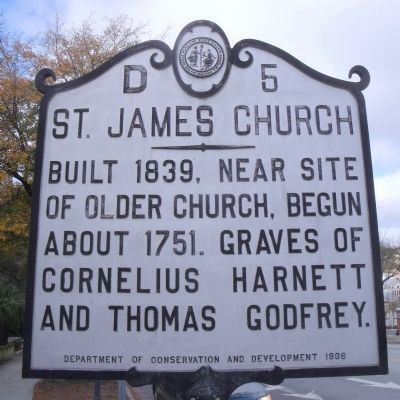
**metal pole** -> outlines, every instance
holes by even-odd
[[[97,381],[97,379],[94,383],[94,395],[93,400],[101,400],[101,394],[100,381]]]
[[[118,383],[118,400],[126,400],[126,382],[123,380],[119,380]]]

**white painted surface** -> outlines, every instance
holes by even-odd
[[[147,50],[123,60],[102,75],[80,87],[56,94],[49,102],[43,163],[37,249],[32,348],[32,369],[126,370],[134,366],[142,370],[194,370],[209,363],[214,369],[266,369],[278,365],[283,368],[312,368],[378,365],[377,330],[367,197],[357,104],[351,93],[314,80],[276,56],[260,50],[251,49],[255,62],[248,68],[232,67],[229,78],[221,91],[205,100],[189,96],[179,86],[170,67],[162,71],[153,69],[148,61],[155,50]],[[190,196],[231,194],[237,200],[242,193],[261,196],[265,193],[268,200],[268,217],[177,218],[173,213],[176,195]],[[286,193],[360,193],[361,215],[288,217]],[[120,236],[112,235],[110,255],[62,255],[63,231],[85,232],[126,231],[122,255],[118,254]],[[160,165],[169,158],[178,164],[188,158],[193,164],[193,180],[189,183],[181,182],[179,173],[175,182],[136,183],[136,161],[156,160]],[[142,314],[140,329],[127,329],[125,309],[129,307],[179,308],[178,331],[160,326],[152,331],[146,330]],[[90,325],[86,331],[60,331],[55,318],[55,331],[43,325],[44,313],[47,305],[55,312],[60,305],[80,305],[90,308]],[[50,162],[85,161],[96,160],[95,178],[103,179],[104,183],[49,183]],[[117,195],[161,196],[160,218],[115,218]],[[172,233],[159,256],[146,254],[146,232],[155,230],[184,231],[183,237],[189,242],[191,231],[195,231],[195,255],[173,253]],[[292,114],[293,132],[288,135],[278,134],[274,122],[271,136],[265,132],[265,124],[260,125],[260,134],[256,136],[254,125],[254,105],[265,112],[267,105],[280,107],[281,113],[290,105]],[[251,242],[252,254],[221,254],[220,236],[223,230],[248,230],[255,239]],[[304,122],[298,135],[293,115],[295,106],[307,106],[313,111],[317,105],[330,106],[332,116],[321,113],[321,126],[325,129],[332,122],[332,135],[318,135],[314,110],[310,121],[313,134],[309,135]],[[301,159],[339,157],[336,180],[332,179],[330,164],[323,164],[324,179],[307,181],[302,178]],[[60,270],[71,268],[76,276],[82,267],[93,270],[92,293],[88,293],[85,284],[80,294],[78,280],[70,293],[60,291]],[[219,159],[248,159],[249,172],[243,172],[250,182],[220,182]],[[147,71],[147,88],[140,93],[123,93],[124,65],[143,65]],[[333,240],[335,228],[361,228],[355,251],[337,252]],[[151,137],[151,113],[154,106],[162,119],[167,106],[171,108],[171,135],[167,137]],[[49,196],[74,195],[64,218],[46,218],[46,206]],[[156,287],[157,268],[163,276],[167,268],[180,270],[181,287],[177,293],[167,293],[164,280],[158,293]],[[89,218],[85,215],[85,201],[89,195],[105,196],[105,213],[115,216],[107,219]],[[250,149],[196,151],[160,150],[151,147],[197,145],[204,142],[208,145],[255,146]],[[276,236],[283,229],[282,246],[276,253],[268,236],[269,253],[254,254],[260,232],[271,230]],[[53,116],[56,109],[68,109],[70,126],[67,138],[57,139],[52,134],[54,127]],[[331,315],[329,328],[324,318],[318,328],[317,304],[328,304],[333,311],[335,303],[348,303],[340,307],[340,323],[349,327],[335,327],[335,318]],[[196,109],[203,105],[212,107],[213,134],[204,138],[197,134],[197,125],[206,130],[207,125],[196,122]],[[277,64],[266,72],[277,77],[279,90],[267,93],[262,90],[261,64]],[[112,268],[112,293],[97,293],[97,276],[100,268]],[[293,290],[292,265],[306,265],[308,290]],[[247,293],[233,293],[233,269],[247,268]],[[342,124],[342,133],[338,135],[334,115],[336,105],[344,115],[349,105],[352,115],[353,135],[349,131],[347,122]],[[261,330],[249,330],[246,314],[250,305],[260,306]],[[284,159],[285,182],[272,181],[270,167],[272,158]],[[239,105],[249,106],[251,117],[240,111],[239,130],[251,124],[251,131],[247,136],[235,133],[234,109]],[[284,329],[282,312],[285,304],[297,309],[296,328]],[[146,131],[146,137],[136,128],[130,138],[127,134],[135,109],[140,109]],[[275,330],[266,326],[265,308],[275,304],[280,314],[280,322]],[[286,292],[279,283],[274,291],[273,266],[283,266],[288,275]],[[193,109],[182,112],[182,129],[191,135],[179,137],[175,134],[176,106],[189,106]],[[256,267],[262,267],[268,291],[252,291]],[[253,166],[258,158],[262,160],[268,181],[251,182],[254,173]],[[304,236],[306,229],[317,233],[318,251],[309,254]],[[51,293],[43,290],[43,270],[52,267],[57,274],[46,282],[57,286]],[[117,132],[121,107],[124,109],[124,134],[120,137],[109,137],[108,127]],[[77,115],[73,109],[90,108],[83,118],[82,138],[77,138]],[[300,229],[293,247],[301,252],[288,252],[287,229]],[[343,157],[353,157],[351,176],[357,176],[357,180],[347,180],[343,167]],[[59,254],[45,253],[51,231],[55,232]],[[189,305],[193,308],[198,330],[193,329],[194,322],[184,328]],[[312,290],[311,265],[324,265],[317,271],[316,285],[325,289]],[[118,329],[113,331],[114,315],[108,306],[124,306],[118,317]],[[107,183],[107,166],[103,160],[118,160],[112,168],[112,183]],[[350,264],[366,264],[361,271],[361,288],[357,288],[356,270]],[[333,264],[344,264],[339,290]],[[306,309],[309,314],[301,328],[300,304],[313,304]],[[360,328],[353,302],[359,305],[365,302]],[[198,273],[185,283],[185,272],[194,267]],[[142,275],[141,286],[151,293],[138,293],[138,268]],[[99,362],[101,356],[118,356],[115,363]],[[118,268],[124,279],[119,285],[129,293],[118,293]],[[243,356],[237,364],[228,361],[232,356]],[[198,285],[196,293],[187,293],[185,284],[191,289]],[[140,363],[132,363],[132,357],[140,357]],[[147,212],[145,204],[139,212]],[[186,205],[180,201],[180,211]]]

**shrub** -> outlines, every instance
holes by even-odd
[[[4,277],[0,276],[0,345],[7,344],[8,334],[9,330],[19,335],[22,326],[24,305],[24,292],[15,284],[5,279]]]

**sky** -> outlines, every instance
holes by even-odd
[[[341,79],[348,79],[348,72],[353,65],[362,65],[367,68],[371,76],[371,83],[364,93],[366,101],[373,165],[380,235],[387,240],[400,243],[400,164],[399,103],[397,91],[400,87],[400,53],[398,49],[400,41],[400,1],[396,0],[198,0],[33,0],[0,0],[0,9],[7,29],[16,33],[29,36],[42,32],[57,12],[61,15],[67,26],[78,24],[90,16],[98,28],[106,23],[106,18],[126,13],[139,23],[144,22],[148,23],[149,38],[156,37],[168,27],[170,32],[164,40],[172,47],[179,32],[189,22],[200,19],[207,19],[216,23],[224,30],[232,46],[239,40],[247,38],[257,39],[281,48],[311,67],[327,75]]]

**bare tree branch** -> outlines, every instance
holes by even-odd
[[[400,273],[400,246],[396,244],[381,242],[380,245],[381,258],[382,272],[382,282],[384,283]]]

